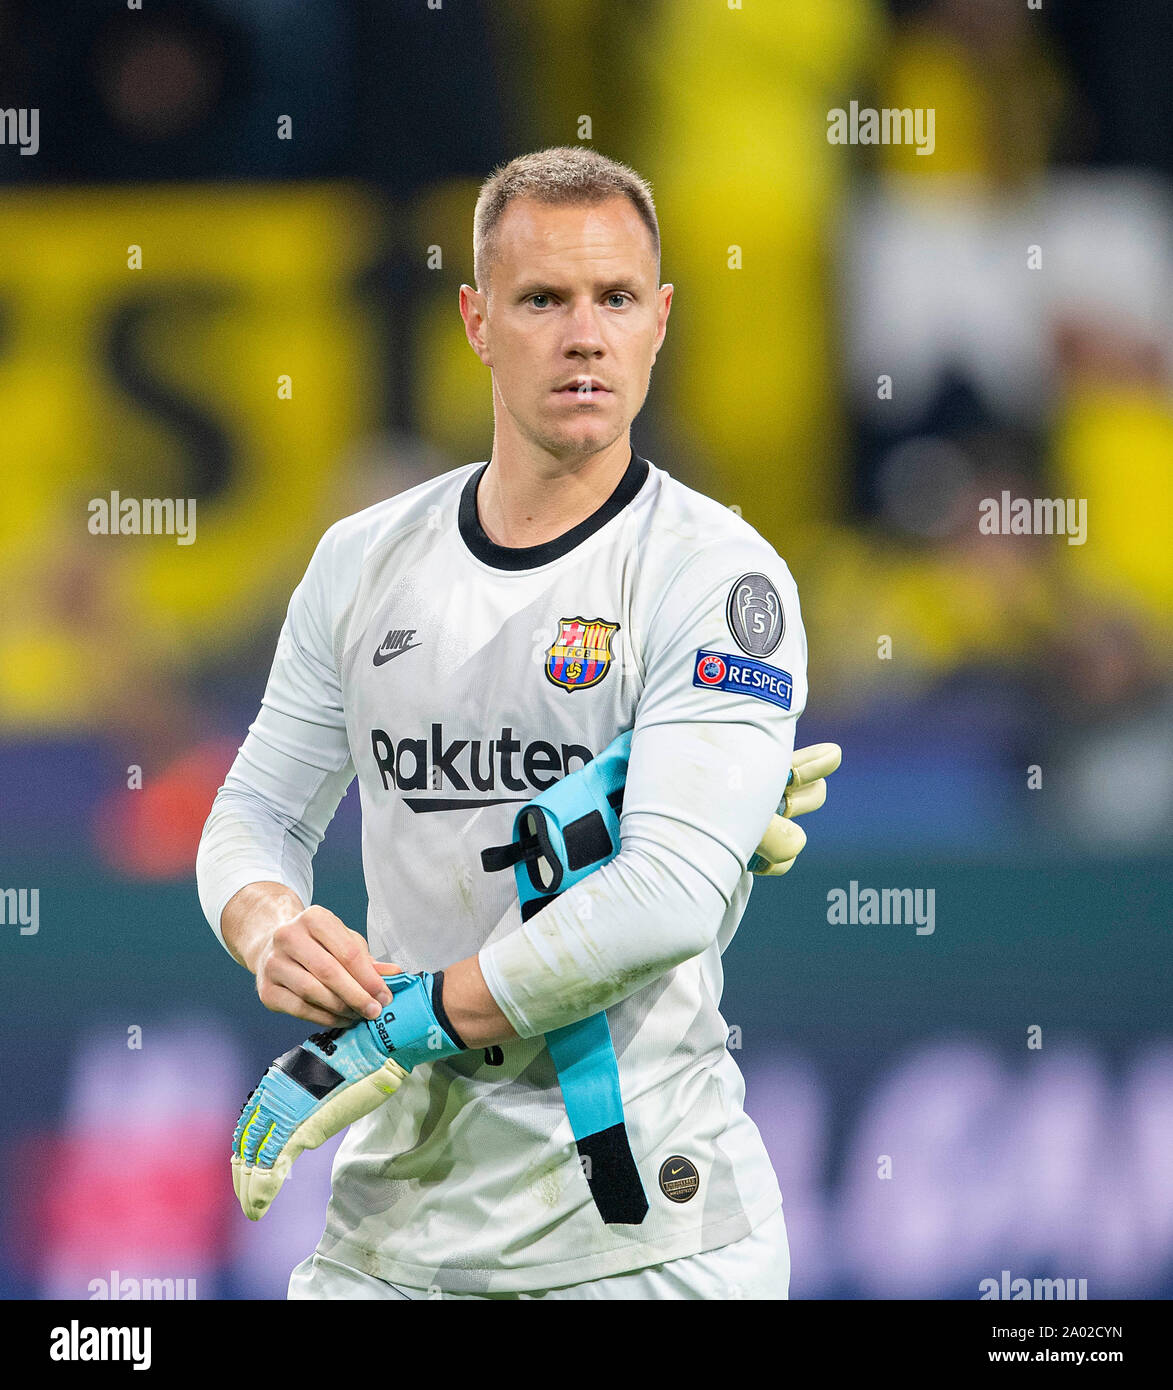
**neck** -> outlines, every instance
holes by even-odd
[[[596,454],[568,461],[555,460],[543,450],[533,456],[500,450],[495,439],[492,457],[477,490],[477,510],[482,528],[493,543],[515,549],[539,545],[559,537],[593,514],[611,496],[627,469],[633,453],[628,434]]]

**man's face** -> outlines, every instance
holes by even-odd
[[[512,200],[497,227],[496,252],[484,291],[461,288],[461,309],[470,343],[492,372],[497,437],[509,429],[538,444],[559,460],[581,459],[599,452],[625,434],[646,398],[652,366],[664,337],[673,286],[657,287],[657,268],[651,235],[632,203],[622,194],[597,205],[550,206],[528,198]]]

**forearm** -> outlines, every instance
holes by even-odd
[[[255,882],[242,888],[229,900],[221,916],[221,931],[225,945],[234,958],[253,973],[257,972],[258,958],[277,927],[295,917],[305,909],[298,895],[286,885],[274,882]]]
[[[444,1007],[454,1026],[470,1049],[490,1047],[516,1039],[518,1035],[506,1018],[486,985],[478,958],[475,954],[445,969],[442,995]]]
[[[352,774],[349,762],[335,774],[293,755],[288,749],[300,747],[308,735],[294,721],[263,708],[216,797],[203,830],[196,860],[198,892],[206,918],[229,952],[240,962],[240,946],[229,943],[224,928],[227,906],[241,891],[259,884],[278,886],[307,906],[313,898],[313,855]]]
[[[269,804],[249,788],[242,786],[238,770],[243,762],[239,757],[223,788],[218,793],[202,834],[196,861],[198,893],[206,918],[228,952],[239,962],[246,964],[242,950],[247,954],[249,931],[246,922],[259,907],[262,919],[268,914],[262,903],[276,890],[304,906],[313,899],[312,853],[291,827],[282,810]],[[233,926],[231,940],[228,928],[231,904]]]
[[[478,953],[481,978],[498,1011],[519,1037],[527,1038],[561,1028],[615,1005],[721,941],[723,930],[733,930],[749,894],[748,861],[782,794],[791,748],[772,734],[741,724],[729,726],[652,726],[636,734],[625,792],[620,853],[523,922],[515,902]]]
[[[622,1001],[713,944],[738,875],[734,866],[727,889],[719,890],[685,860],[625,833],[623,852],[524,923],[515,915],[516,927],[482,948],[478,958],[486,985],[504,1017],[521,1037],[532,1037],[570,1024]]]

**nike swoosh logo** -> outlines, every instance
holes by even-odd
[[[683,1170],[680,1168],[670,1170],[670,1175],[674,1176]]]
[[[389,651],[385,651],[381,648],[374,653],[373,664],[377,667],[383,665],[388,661],[407,651],[422,645],[422,643],[416,643],[409,646],[399,648]]]

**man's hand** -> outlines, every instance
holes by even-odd
[[[284,1182],[294,1161],[304,1150],[315,1148],[359,1118],[373,1111],[391,1096],[414,1066],[465,1051],[465,1044],[453,1028],[442,1003],[443,975],[397,973],[380,980],[392,1006],[346,1028],[320,1032],[275,1060],[246,1101],[235,1128],[231,1161],[234,1189],[245,1215],[255,1221],[265,1214]]]
[[[267,1009],[331,1026],[347,1025],[358,1018],[374,1019],[391,997],[381,976],[396,973],[398,967],[374,961],[365,938],[324,907],[312,906],[275,928],[258,957],[256,971],[258,996]]]
[[[788,872],[806,843],[806,835],[792,818],[820,809],[826,799],[826,778],[840,766],[843,750],[837,745],[830,742],[795,750],[786,792],[761,842],[749,863],[750,871],[759,876],[780,876]]]
[[[375,1018],[391,998],[382,977],[398,973],[399,966],[374,960],[363,935],[348,928],[337,916],[321,906],[304,907],[294,893],[282,884],[258,882],[247,886],[234,895],[222,913],[221,930],[232,955],[256,975],[258,996],[267,1009],[329,1027],[348,1026],[358,1018]]]

